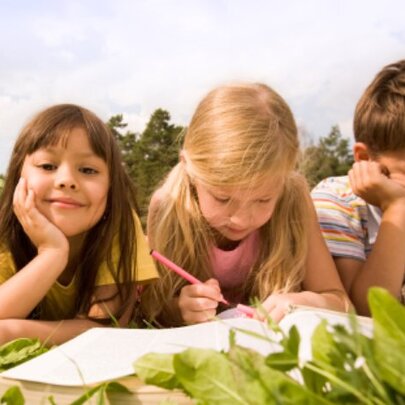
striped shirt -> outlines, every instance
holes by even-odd
[[[363,261],[365,261],[370,252],[375,241],[381,219],[381,213],[379,209],[366,203],[364,200],[354,194],[350,186],[348,176],[343,176],[339,177],[331,177],[322,181],[312,190],[311,195],[317,212],[318,218],[322,232],[332,256],[351,258]]]
[[[375,242],[381,221],[381,210],[378,208],[367,203],[362,199],[354,194],[351,188],[348,176],[343,176],[339,177],[331,177],[323,180],[312,190],[311,195],[314,203],[322,233],[332,256],[350,258],[362,261],[366,260]],[[405,304],[405,278],[401,292],[401,302]]]

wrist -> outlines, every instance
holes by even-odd
[[[38,256],[49,258],[49,259],[59,263],[63,263],[67,264],[69,255],[69,247],[57,247],[59,248],[42,246],[38,248]]]
[[[398,200],[394,202],[383,208],[384,207],[381,208],[383,213],[383,219],[385,219],[392,218],[395,222],[396,223],[400,222],[401,223],[405,223],[405,200]]]

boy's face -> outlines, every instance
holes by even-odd
[[[401,150],[385,152],[381,153],[377,155],[370,153],[367,146],[363,143],[356,142],[353,149],[355,161],[365,160],[369,160],[374,161],[379,163],[384,174],[404,187],[405,187],[405,148]]]
[[[377,161],[381,166],[383,171],[393,180],[405,187],[405,148],[404,150],[389,152],[385,152],[381,154],[373,160]]]

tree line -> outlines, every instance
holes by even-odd
[[[121,148],[123,159],[129,174],[137,186],[138,194],[138,201],[141,218],[145,221],[150,196],[173,166],[178,162],[179,151],[186,128],[172,123],[170,113],[163,109],[157,109],[152,114],[143,132],[137,133],[128,130],[122,114],[113,115],[106,123],[111,129]],[[346,174],[353,163],[353,158],[348,140],[342,137],[339,127],[336,125],[331,127],[329,134],[319,138],[316,142],[312,141],[303,150],[299,165],[299,169],[306,178],[310,187],[312,187],[325,177]],[[0,174],[0,192],[4,183],[4,176]]]

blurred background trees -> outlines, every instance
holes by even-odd
[[[139,133],[132,132],[128,130],[122,114],[112,116],[107,123],[111,129],[120,146],[124,162],[131,177],[137,186],[138,194],[138,201],[142,222],[145,224],[149,200],[151,195],[170,170],[178,161],[179,153],[185,128],[171,122],[171,118],[169,112],[163,109],[157,109],[152,114],[143,132]],[[353,157],[349,140],[343,137],[338,126],[336,125],[331,127],[329,134],[319,138],[316,142],[312,139],[304,139],[307,144],[303,148],[299,169],[307,179],[311,188],[325,177],[343,175],[347,173],[353,162]],[[4,183],[4,176],[0,174],[0,193]]]
[[[346,175],[353,163],[353,157],[350,145],[348,139],[342,137],[339,127],[336,125],[331,128],[330,133],[326,136],[320,138],[316,144],[311,144],[303,150],[299,169],[307,179],[310,188],[313,187],[323,179],[327,177],[334,176]]]
[[[137,186],[138,195],[138,201],[142,222],[145,223],[150,196],[173,166],[178,162],[179,151],[181,144],[181,135],[184,128],[171,123],[170,113],[162,109],[158,109],[153,112],[145,129],[142,133],[135,133],[126,130],[127,124],[123,122],[123,115],[116,115],[111,117],[108,123],[120,145],[122,152],[124,162],[131,177]]]

